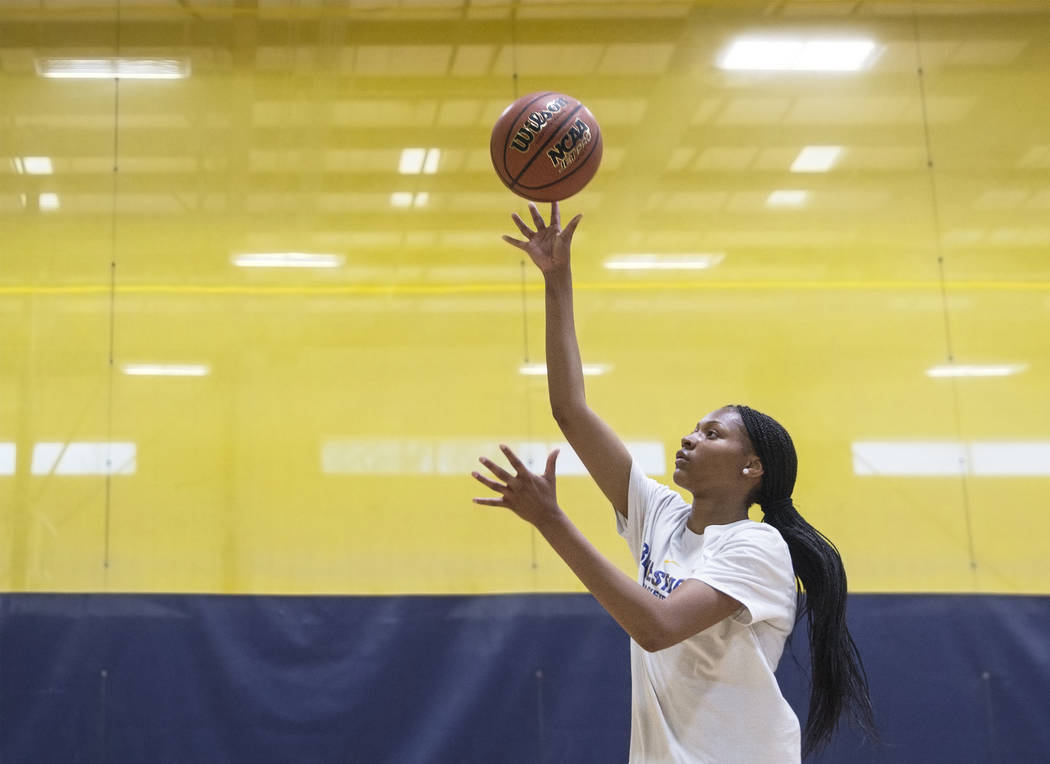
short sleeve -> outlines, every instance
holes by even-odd
[[[626,519],[616,511],[617,532],[626,540],[629,548],[637,559],[640,554],[646,526],[662,513],[671,508],[688,509],[688,505],[683,500],[679,494],[663,484],[647,476],[636,461],[632,461],[628,490],[628,515]]]
[[[632,460],[630,471],[628,491],[628,514],[626,518],[620,513],[614,510],[617,524],[617,531],[627,542],[632,552],[637,552],[641,542],[649,492],[648,479],[636,462]]]
[[[732,597],[747,609],[734,617],[745,626],[766,621],[779,628],[788,631],[793,627],[796,602],[796,584],[789,551],[779,532],[771,526],[756,522],[747,522],[734,532],[725,534],[705,550],[699,563],[689,575]]]

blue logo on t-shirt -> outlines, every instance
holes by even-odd
[[[661,598],[666,598],[684,579],[674,577],[663,570],[655,570],[654,562],[651,558],[650,548],[648,544],[643,543],[640,560],[640,564],[643,571],[643,586],[654,595]]]

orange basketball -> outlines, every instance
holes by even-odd
[[[563,200],[577,193],[593,178],[601,162],[603,143],[598,123],[589,110],[575,98],[561,93],[547,91],[533,93],[519,98],[503,111],[493,129],[490,144],[493,165],[502,182],[515,194],[534,202],[550,202]]]

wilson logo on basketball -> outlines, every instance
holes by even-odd
[[[519,128],[511,142],[511,146],[519,152],[525,153],[536,136],[543,130],[554,115],[561,111],[564,106],[568,104],[568,98],[560,97],[547,103],[543,110],[535,111],[528,115]]]
[[[578,157],[582,151],[592,139],[592,134],[587,123],[581,119],[576,119],[565,134],[546,154],[558,172],[562,172],[570,166]]]

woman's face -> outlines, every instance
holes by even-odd
[[[681,439],[682,448],[677,452],[673,477],[675,483],[694,494],[711,494],[742,490],[747,493],[761,473],[761,466],[754,452],[739,414],[732,408],[727,407],[712,412],[699,422],[694,430]],[[743,473],[743,468],[748,468],[748,475]]]

